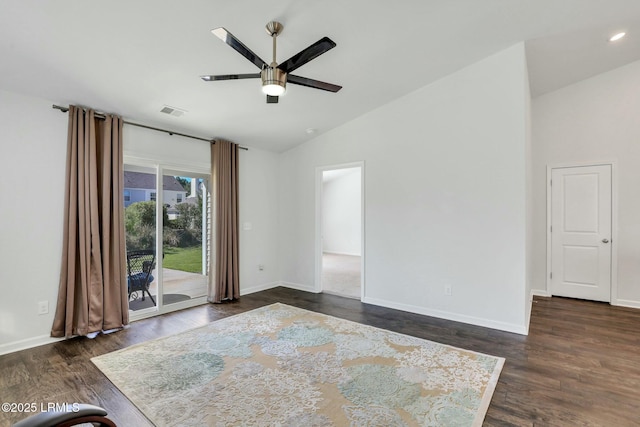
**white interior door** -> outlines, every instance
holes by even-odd
[[[612,180],[611,165],[562,168],[553,168],[551,175],[551,295],[610,302],[611,297],[611,246]]]

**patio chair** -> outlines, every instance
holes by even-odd
[[[127,263],[128,275],[127,279],[128,287],[128,296],[130,300],[132,294],[137,298],[137,291],[141,292],[141,298],[144,302],[146,293],[155,306],[156,303],[153,297],[149,292],[149,285],[154,279],[151,273],[155,266],[155,250],[138,250],[127,252]]]

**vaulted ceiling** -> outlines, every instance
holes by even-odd
[[[205,137],[221,136],[242,144],[281,152],[518,42],[526,42],[531,91],[534,97],[640,59],[640,0],[399,0],[395,2],[364,0],[234,0],[155,1],[151,0],[93,2],[84,0],[41,1],[37,0],[0,0],[0,88],[48,99],[61,105],[77,104],[123,115],[126,119]],[[278,60],[283,61],[326,35],[337,43],[337,47],[298,69],[295,74],[344,86],[337,94],[291,85],[278,104],[266,104],[259,80],[201,81],[200,74],[256,73],[256,67],[209,32],[211,28],[224,27],[267,62],[271,56],[271,41],[263,26],[274,19],[284,23],[284,30],[278,39]],[[177,118],[160,112],[164,104],[187,111]],[[623,29],[629,36],[614,45],[608,37]]]

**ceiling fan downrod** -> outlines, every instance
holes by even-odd
[[[283,25],[276,21],[270,21],[265,27],[268,34],[272,37],[273,43],[273,59],[271,65],[273,67],[277,67],[276,56],[276,40],[277,36],[281,33],[283,29]]]
[[[276,60],[276,39],[283,29],[283,25],[276,21],[272,21],[267,24],[265,28],[268,34],[272,37],[273,45],[273,58],[270,65],[264,67],[261,73],[263,92],[269,95],[274,96],[282,95],[286,90],[286,79],[287,73],[278,68],[278,64]]]

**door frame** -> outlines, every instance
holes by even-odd
[[[153,170],[156,175],[156,188],[163,188],[163,176],[165,172],[179,171],[198,176],[207,177],[207,170],[196,165],[192,165],[158,161],[157,160],[125,155],[123,157],[123,164],[131,166],[135,168],[138,167]],[[161,304],[160,298],[157,299],[157,306],[136,311],[129,311],[129,320],[131,322],[205,304],[207,303],[206,297],[200,297],[167,305]],[[156,209],[156,276],[156,280],[158,280],[158,291],[159,297],[164,293],[163,262],[163,257],[157,255],[162,253],[163,249],[163,235],[162,224],[163,217],[161,209]],[[158,207],[163,204],[163,191],[156,191],[156,203]]]
[[[365,213],[365,161],[353,162],[316,167],[315,178],[316,213],[315,218],[315,282],[314,291],[318,293],[322,292],[322,270],[323,264],[322,260],[323,250],[322,236],[323,232],[323,217],[322,213],[323,205],[323,172],[333,170],[351,168],[360,168],[361,213],[361,239],[360,246],[361,250],[360,277],[361,302],[365,297]]]
[[[618,187],[617,164],[613,159],[608,161],[578,162],[572,162],[552,164],[547,164],[546,185],[546,204],[547,208],[546,229],[546,288],[547,296],[552,296],[551,280],[550,276],[552,261],[551,238],[552,240],[551,225],[552,220],[551,185],[552,169],[585,167],[594,166],[611,166],[611,276],[611,291],[610,304],[614,305],[618,305],[617,295],[618,281],[617,261],[618,257]]]

